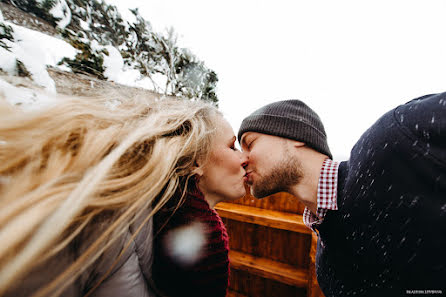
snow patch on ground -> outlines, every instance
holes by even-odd
[[[15,74],[16,70],[16,56],[11,52],[7,50],[2,47],[0,47],[0,69],[10,74]],[[5,40],[5,44],[9,41]]]
[[[104,60],[103,65],[105,69],[104,75],[109,81],[113,81],[121,84],[134,87],[138,87],[150,90],[158,90],[163,88],[167,84],[167,79],[165,75],[161,74],[152,74],[152,80],[148,77],[142,76],[140,72],[136,69],[125,69],[124,62],[120,53],[119,50],[112,46],[106,46],[104,47],[110,55],[104,55]],[[100,46],[96,44],[95,46]]]
[[[104,74],[105,77],[109,80],[111,80],[117,82],[121,79],[123,73],[122,68],[123,70],[124,63],[120,53],[119,52],[115,47],[109,45],[104,47],[108,51],[109,55],[104,55],[104,60],[103,65],[105,69]]]
[[[15,106],[19,106],[25,110],[33,110],[41,108],[53,104],[57,101],[56,98],[47,92],[27,88],[17,87],[12,85],[0,78],[0,98],[4,99],[11,104]]]
[[[11,75],[18,75],[17,61],[21,62],[29,73],[32,80],[38,85],[43,87],[47,92],[56,93],[55,81],[50,77],[47,71],[48,66],[54,67],[64,71],[71,72],[71,69],[67,66],[57,64],[64,58],[74,59],[78,51],[68,43],[60,39],[44,34],[40,32],[22,27],[6,21],[2,21],[5,25],[10,26],[13,30],[12,34],[14,38],[13,42],[3,39],[4,43],[9,47],[9,50],[0,47],[0,69]],[[122,57],[118,49],[112,46],[102,46],[96,40],[92,40],[89,45],[98,52],[103,52],[104,48],[109,55],[103,54],[104,61],[103,65],[105,69],[104,74],[107,80],[132,87],[138,87],[163,93],[166,87],[167,81],[167,77],[161,73],[151,74],[151,77],[144,76],[136,69],[125,65]],[[25,92],[23,89],[13,94],[20,94],[18,100],[11,100],[18,104],[25,104],[28,102],[33,102],[39,98],[34,91]],[[58,1],[56,6],[59,10],[63,10],[64,1]],[[90,24],[86,23],[81,26],[90,26]],[[10,88],[8,87],[7,93],[10,94]],[[2,83],[2,87],[6,86]]]
[[[54,82],[51,78],[46,70],[47,66],[59,67],[57,64],[65,57],[74,59],[77,52],[71,45],[64,41],[36,31],[12,24],[8,22],[3,23],[10,26],[13,30],[14,43],[4,39],[5,44],[10,48],[10,52],[3,48],[0,49],[1,56],[0,59],[0,68],[4,71],[12,75],[17,75],[16,60],[22,62],[34,81],[39,85],[45,88],[47,91],[55,93],[56,91]],[[68,68],[66,67],[60,67],[65,72]]]

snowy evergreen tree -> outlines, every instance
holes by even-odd
[[[151,81],[155,91],[168,95],[183,96],[188,98],[205,100],[217,104],[218,100],[215,91],[218,80],[216,73],[208,68],[194,55],[189,50],[178,47],[176,33],[171,29],[163,34],[154,32],[149,22],[142,17],[137,9],[131,10],[136,21],[130,22],[123,20],[116,7],[99,0],[1,0],[42,18],[58,29],[62,37],[79,51],[75,59],[65,58],[62,62],[76,72],[91,74],[101,79],[106,79],[104,61],[109,54],[109,46],[115,47],[121,54],[125,69],[137,69],[143,77],[148,77]],[[7,29],[1,29],[0,33],[7,34]]]
[[[3,16],[0,10],[0,47],[2,47],[8,50],[9,50],[9,46],[6,44],[6,40],[13,42],[14,40],[12,33],[13,31],[11,27],[3,23]]]

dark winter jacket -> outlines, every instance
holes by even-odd
[[[151,277],[152,251],[152,220],[150,220],[137,235],[112,271],[96,289],[88,296],[97,297],[149,297],[156,296],[153,292],[148,281]],[[30,296],[40,288],[59,275],[95,240],[110,223],[106,219],[91,225],[66,248],[58,254],[38,267],[22,280],[15,283],[15,286],[4,296],[11,297]],[[69,297],[82,297],[104,276],[114,261],[128,242],[135,231],[149,211],[146,212],[130,227],[128,231],[74,282],[63,292],[58,296]]]
[[[338,182],[338,211],[329,211],[322,224],[318,227],[319,235],[316,264],[318,282],[326,297],[339,296],[408,296],[422,290],[425,295],[433,292],[446,294],[446,93],[429,95],[411,101],[388,112],[366,131],[351,151],[350,161],[340,163]]]

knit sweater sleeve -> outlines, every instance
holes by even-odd
[[[154,261],[152,270],[153,280],[161,296],[217,296],[225,297],[227,291],[229,276],[229,243],[226,229],[219,215],[210,208],[200,191],[191,191],[185,198],[184,202],[177,211],[173,213],[169,210],[162,211],[155,216],[155,231],[156,235],[154,245]],[[182,240],[172,240],[172,234],[183,228],[192,228],[194,226],[201,226],[188,235],[179,237],[189,237]],[[196,243],[197,238],[203,238],[202,245],[191,254],[191,246]],[[181,254],[188,254],[192,256],[187,262],[183,261]]]

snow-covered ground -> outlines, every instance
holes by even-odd
[[[17,61],[22,62],[25,67],[30,73],[32,79],[39,85],[43,87],[48,91],[53,93],[56,92],[54,81],[51,79],[46,70],[47,66],[58,67],[66,71],[70,71],[67,67],[59,66],[58,63],[65,57],[74,58],[77,52],[73,47],[64,41],[36,31],[12,24],[8,22],[3,22],[13,29],[14,42],[7,40],[3,40],[10,49],[9,51],[4,48],[0,47],[0,68],[4,71],[12,75],[17,75]]]
[[[50,93],[43,91],[45,90],[32,89],[25,87],[17,87],[7,82],[0,78],[0,100],[2,97],[10,103],[17,106],[20,106],[24,109],[34,109],[49,105],[50,104],[57,101],[57,97]]]
[[[63,65],[59,65],[63,58],[74,59],[78,51],[64,40],[33,30],[20,26],[4,20],[0,11],[0,22],[12,28],[13,41],[5,39],[2,40],[10,50],[0,47],[0,69],[10,75],[18,75],[19,70],[18,66],[18,62],[22,63],[28,72],[34,83],[42,87],[44,91],[31,90],[23,87],[16,87],[5,81],[0,78],[0,92],[5,99],[12,103],[33,108],[54,101],[56,90],[55,83],[47,71],[47,67],[54,67],[71,73],[71,69]],[[106,46],[105,48],[109,54],[108,56],[104,55],[104,66],[105,70],[104,75],[108,80],[129,86],[144,88],[150,90],[156,90],[157,86],[161,86],[165,85],[166,79],[163,75],[153,75],[151,81],[148,77],[143,77],[138,70],[126,68],[118,49],[111,46]],[[60,12],[65,2],[60,2],[55,8],[54,14],[62,17],[62,12]],[[65,16],[58,24],[58,26],[66,26],[70,16]],[[93,42],[97,48],[101,47],[97,42]]]

